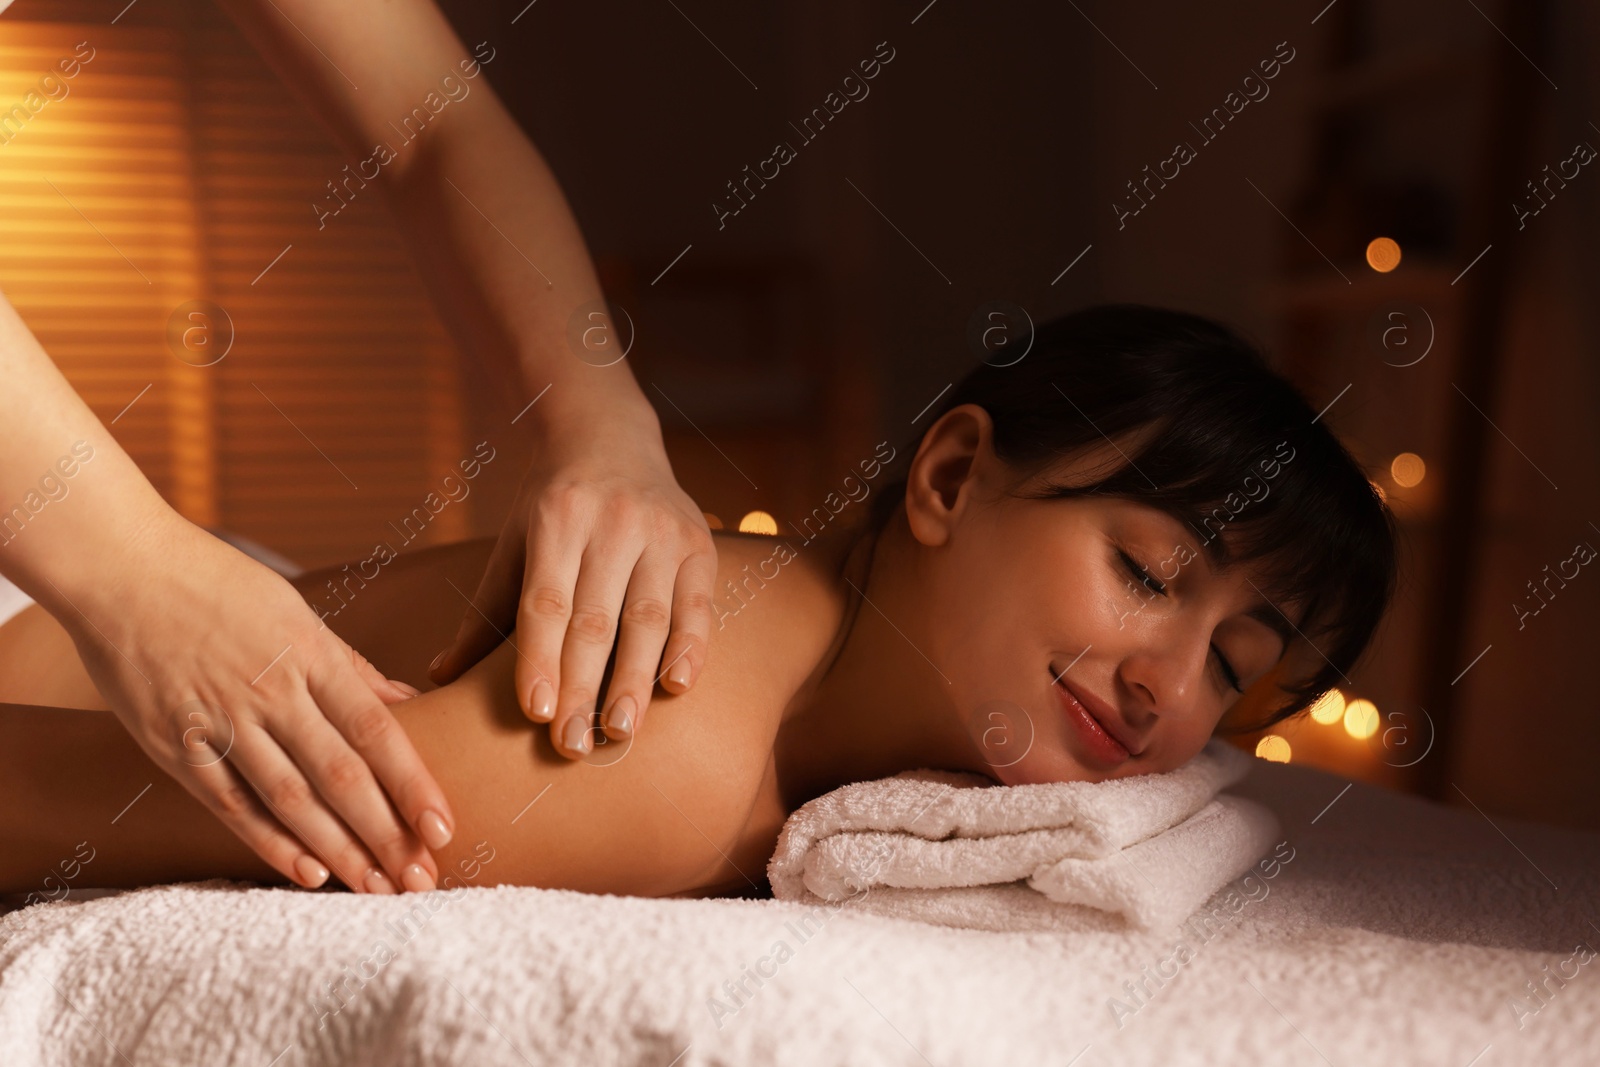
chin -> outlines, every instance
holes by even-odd
[[[1085,782],[1098,782],[1121,776],[1125,773],[1121,770],[1109,772],[1086,768],[1067,758],[1028,759],[1009,766],[993,768],[986,772],[1006,786],[1080,781]]]
[[[1127,759],[1112,768],[1093,761],[1091,752],[1078,752],[1080,742],[1066,719],[1051,704],[1041,701],[1030,707],[1004,698],[982,702],[968,718],[967,727],[982,764],[971,768],[1006,786],[1078,781],[1095,782],[1148,771],[1147,759]]]
[[[1110,772],[1085,765],[1074,757],[1069,750],[1045,738],[1036,738],[1034,744],[1024,753],[1012,752],[1004,758],[995,756],[976,770],[995,780],[1001,785],[1010,786],[1078,781],[1093,782],[1121,776],[1128,765]]]

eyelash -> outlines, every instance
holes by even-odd
[[[1116,552],[1130,576],[1158,595],[1166,596],[1166,586],[1143,570],[1127,553],[1119,548]],[[1213,644],[1210,648],[1216,655],[1225,681],[1237,692],[1243,692],[1236,673],[1217,647]]]

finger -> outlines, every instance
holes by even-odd
[[[266,807],[263,800],[241,774],[218,752],[215,762],[198,765],[185,762],[167,768],[170,774],[261,859],[293,882],[308,888],[317,888],[326,883],[330,872],[357,892],[362,892],[360,875],[373,864],[362,849],[354,860],[337,852],[319,849],[316,844],[294,836]]]
[[[274,736],[306,782],[306,790],[315,804],[337,813],[354,841],[373,857],[370,868],[354,872],[364,891],[382,893],[435,888],[437,866],[429,853],[406,827],[365,763],[334,727],[314,711],[308,697],[305,714],[297,719],[294,731]],[[275,769],[272,773],[287,774],[287,770]]]
[[[708,550],[690,554],[680,566],[673,594],[672,628],[658,672],[658,678],[669,692],[681,694],[691,687],[700,674],[709,646],[713,613],[712,598],[717,570],[717,555],[714,540]]]
[[[253,790],[255,797],[277,824],[281,825],[312,851],[355,892],[396,894],[398,884],[385,876],[373,878],[373,873],[383,871],[380,864],[352,833],[350,829],[314,791],[304,775],[267,729],[255,724],[241,725],[227,753],[226,765]]]
[[[635,734],[648,708],[669,627],[668,611],[676,569],[670,558],[658,552],[647,551],[634,569],[623,606],[614,668],[604,700],[601,724],[607,736],[615,740],[623,740]]]
[[[490,555],[484,574],[464,615],[452,644],[430,665],[430,678],[438,685],[448,684],[499,645],[516,623],[526,547],[526,538],[523,526],[508,520]]]
[[[601,679],[616,638],[618,612],[621,607],[635,566],[640,558],[640,541],[625,533],[606,534],[592,541],[584,553],[574,593],[572,611],[561,648],[557,709],[552,725],[552,740],[558,750],[575,759],[586,755],[592,750],[592,717],[598,701]]]
[[[350,646],[349,651],[352,663],[361,677],[378,697],[386,704],[395,704],[419,695],[419,691],[408,684],[389,678],[379,671],[358,651]]]
[[[447,799],[390,710],[375,699],[354,673],[345,668],[336,655],[316,665],[306,678],[308,697],[322,712],[304,729],[295,731],[290,741],[305,751],[291,750],[318,790],[398,880],[405,867],[425,856],[433,864],[427,849],[444,847],[453,833],[454,822]],[[324,718],[334,731],[321,730]]]
[[[568,522],[558,530],[551,519],[538,520],[528,547],[527,570],[522,583],[514,639],[517,655],[513,678],[518,704],[533,722],[552,722],[552,740],[559,751],[563,751],[557,722],[553,722],[557,714],[557,694],[562,680],[562,654],[571,617],[583,550],[588,535],[585,529]]]

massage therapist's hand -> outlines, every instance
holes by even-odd
[[[716,549],[703,513],[678,485],[669,467],[655,412],[643,401],[601,421],[544,428],[524,480],[454,643],[433,664],[432,679],[440,684],[454,679],[498,645],[514,626],[516,651],[515,687],[519,704],[533,722],[550,722],[554,748],[571,758],[580,758],[593,749],[589,717],[603,696],[601,724],[608,738],[623,740],[637,731],[658,680],[673,694],[688,690],[704,664],[712,620],[711,599],[717,564]],[[607,693],[599,690],[615,638],[616,658]]]
[[[144,751],[206,806],[268,864],[299,885],[316,886],[326,879],[325,868],[358,893],[434,888],[439,868],[412,828],[433,848],[443,847],[454,824],[445,797],[387,707],[416,693],[387,679],[330,631],[285,579],[163,506],[134,524],[132,537],[117,537],[117,563],[92,601],[60,614],[95,684]]]

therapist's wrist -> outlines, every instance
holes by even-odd
[[[70,598],[66,615],[46,604],[64,623],[72,614],[81,614],[95,621],[124,614],[123,609],[141,600],[149,585],[188,555],[189,537],[201,531],[169,505],[147,482],[144,486],[127,486],[104,510],[97,539],[70,555],[50,578],[63,597]]]
[[[631,379],[627,387],[604,392],[563,387],[563,383],[555,383],[519,418],[519,424],[528,424],[536,448],[558,449],[575,445],[591,449],[597,444],[619,435],[646,439],[660,445],[663,441],[659,414]]]

